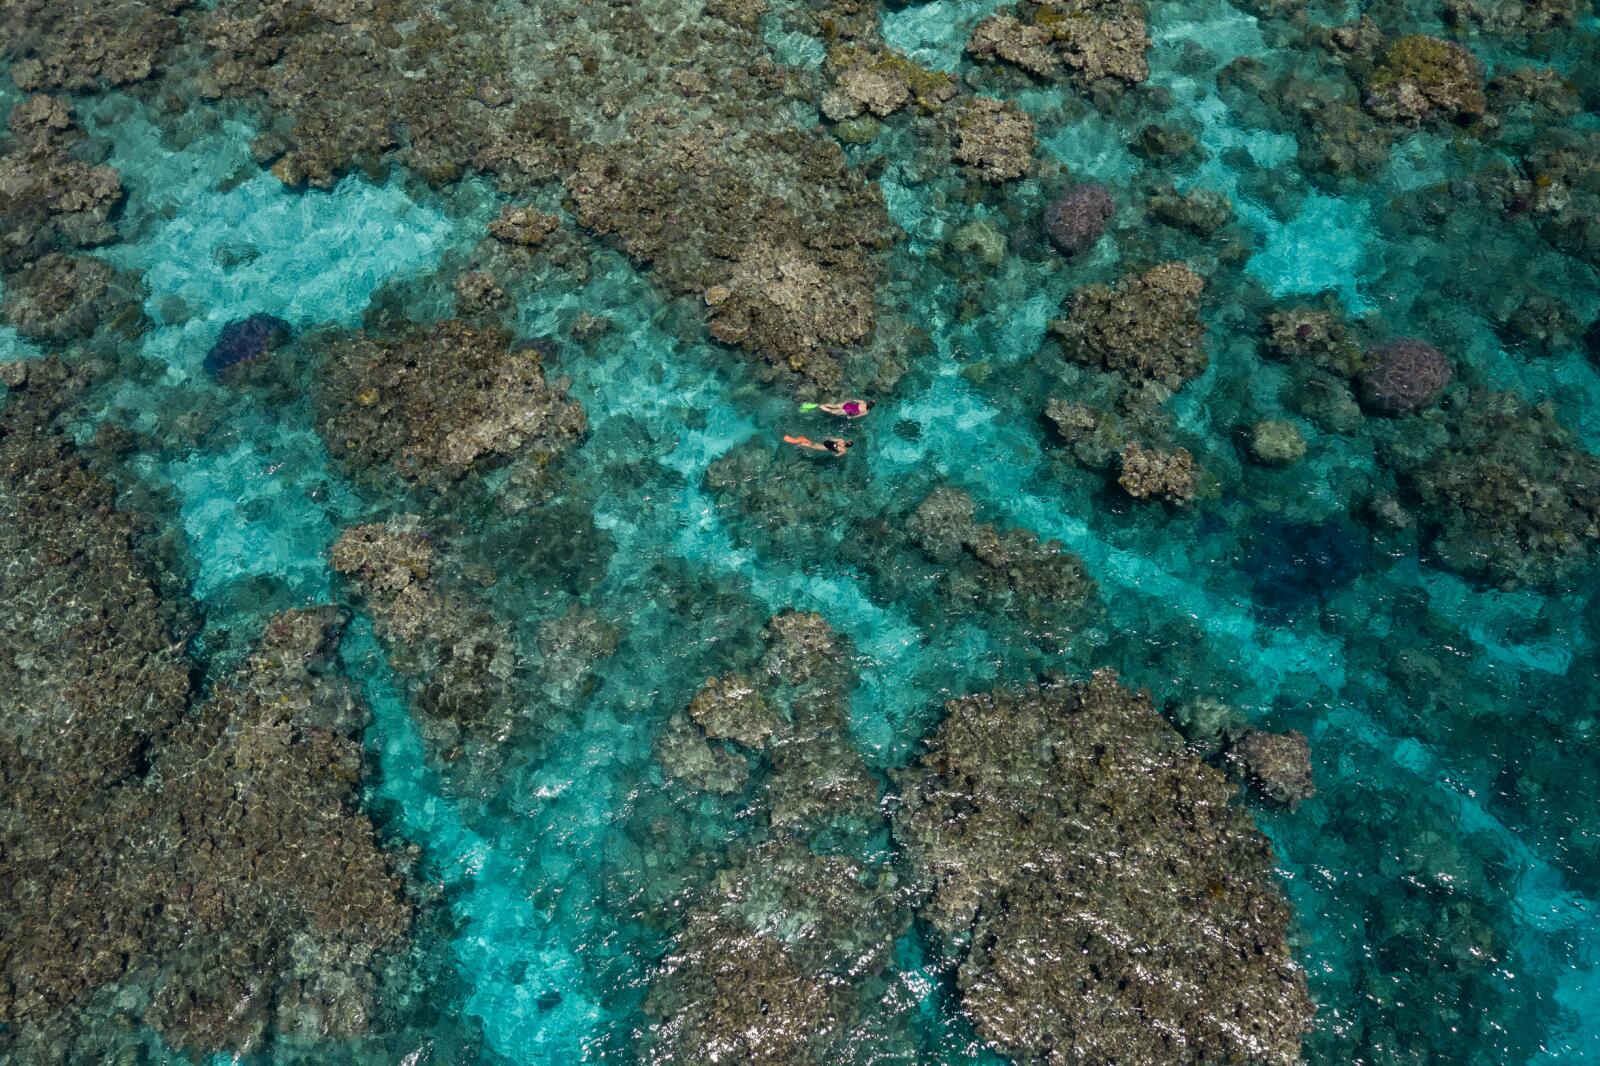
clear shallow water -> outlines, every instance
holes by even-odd
[[[668,923],[650,920],[675,879],[746,832],[732,804],[707,798],[692,806],[664,780],[653,747],[668,718],[785,607],[819,611],[855,648],[849,736],[875,770],[905,765],[949,697],[1049,669],[1112,664],[1167,706],[1201,694],[1225,700],[1252,722],[1309,736],[1320,794],[1293,813],[1255,812],[1276,848],[1295,917],[1293,942],[1321,1011],[1305,1057],[1316,1062],[1600,1062],[1600,803],[1597,613],[1585,592],[1492,592],[1416,558],[1372,555],[1346,579],[1285,598],[1249,547],[1279,526],[1325,522],[1348,511],[1352,482],[1375,468],[1371,444],[1319,430],[1288,407],[1285,371],[1258,358],[1225,289],[1206,309],[1212,365],[1171,403],[1179,427],[1227,485],[1217,521],[1132,508],[1065,462],[1037,412],[1051,385],[1035,362],[1062,297],[1083,282],[1113,278],[1154,221],[1121,227],[1071,266],[1013,248],[997,266],[945,253],[950,234],[974,217],[1008,226],[1043,194],[1036,180],[972,205],[952,172],[929,172],[902,130],[849,155],[886,155],[882,184],[892,220],[909,236],[890,253],[887,300],[926,334],[927,349],[857,431],[845,501],[821,505],[816,526],[772,535],[704,485],[714,461],[794,425],[793,402],[713,347],[625,256],[590,243],[572,267],[536,260],[506,313],[519,336],[564,336],[580,312],[612,320],[593,344],[563,343],[556,366],[588,413],[588,437],[568,456],[545,522],[598,549],[586,561],[517,552],[518,521],[495,512],[450,537],[499,571],[482,596],[502,624],[526,636],[578,604],[617,627],[617,648],[576,691],[533,682],[499,770],[461,788],[438,769],[367,618],[358,611],[341,658],[373,709],[364,802],[386,834],[417,847],[445,915],[418,942],[434,962],[432,1024],[394,1003],[392,1043],[276,1048],[285,1061],[629,1061],[651,970],[671,939]],[[345,178],[329,191],[289,191],[248,159],[255,128],[232,116],[181,147],[132,100],[114,95],[83,110],[130,193],[104,258],[145,278],[143,356],[161,372],[103,386],[91,414],[177,443],[140,450],[126,466],[167,503],[155,516],[181,532],[204,621],[196,649],[225,656],[274,609],[351,598],[326,557],[340,529],[394,509],[351,484],[330,459],[304,402],[218,387],[199,367],[222,325],[249,312],[274,313],[302,331],[355,325],[388,292],[420,322],[448,313],[450,280],[504,201],[487,181],[468,180],[442,195],[402,176]],[[1313,188],[1295,169],[1295,138],[1253,124],[1218,93],[1217,72],[1236,56],[1272,53],[1250,14],[1209,0],[1152,11],[1151,83],[1171,91],[1167,114],[1193,125],[1207,158],[1177,174],[1177,188],[1222,191],[1235,206],[1233,273],[1277,300],[1328,293],[1352,315],[1381,314],[1395,333],[1433,336],[1474,380],[1550,402],[1590,450],[1600,449],[1600,375],[1574,344],[1538,361],[1508,350],[1482,310],[1437,290],[1473,249],[1445,227],[1418,233],[1389,201],[1460,176],[1439,132],[1410,134],[1371,181]],[[940,481],[968,491],[986,520],[1059,539],[1099,582],[1105,613],[1065,652],[1043,651],[1002,619],[942,616],[919,594],[862,571],[824,522],[839,511],[906,509]],[[1007,92],[1039,118],[1040,155],[1125,192],[1154,175],[1126,146],[1129,130],[1054,88]],[[989,1062],[914,930],[895,947],[906,1040],[876,1061]],[[962,71],[964,38],[989,7],[935,2],[884,14],[884,40],[932,68]],[[1594,268],[1533,241],[1510,255],[1588,322],[1600,311]],[[1226,433],[1260,417],[1294,418],[1311,445],[1302,464],[1268,472],[1242,462]],[[783,62],[815,65],[816,50],[769,32]],[[205,430],[177,432],[173,422],[196,408],[213,414]],[[1260,200],[1261,171],[1284,171],[1282,196]],[[1430,665],[1414,676],[1392,669],[1400,651]],[[0,329],[0,356],[37,354]]]

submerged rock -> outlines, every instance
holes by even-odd
[[[1421,340],[1403,338],[1383,343],[1367,353],[1368,368],[1359,375],[1358,382],[1363,401],[1376,413],[1392,416],[1406,415],[1430,405],[1437,400],[1454,376],[1453,364],[1437,348]]]
[[[1044,224],[1048,236],[1062,253],[1070,256],[1080,254],[1092,248],[1100,239],[1115,210],[1115,205],[1110,193],[1104,186],[1094,183],[1084,183],[1072,187],[1052,201],[1046,210]]]
[[[1118,685],[1114,672],[1100,671],[1088,682],[954,699],[922,757],[900,777],[902,801],[893,824],[909,865],[929,893],[919,911],[955,953],[961,1001],[981,1036],[1021,1062],[1075,1061],[1150,1066],[1246,1061],[1294,1066],[1314,1009],[1286,941],[1289,911],[1274,880],[1271,848],[1232,799],[1233,790],[1221,773],[1199,762],[1144,697]]]
[[[260,358],[289,342],[293,333],[288,323],[270,314],[258,313],[226,324],[204,360],[204,368],[208,373],[216,375],[233,366]]]

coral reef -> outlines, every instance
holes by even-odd
[[[91,256],[71,256],[52,252],[10,277],[0,312],[23,336],[42,341],[58,342],[85,338],[93,333],[100,321],[115,319],[121,310],[112,307],[111,290],[116,278],[114,270],[101,259]],[[126,309],[130,302],[124,297],[118,303]]]
[[[1099,93],[1114,92],[1143,82],[1150,73],[1145,57],[1151,43],[1145,27],[1145,8],[1127,0],[1070,0],[1064,3],[1025,4],[987,17],[976,26],[966,48],[974,57],[999,59],[1041,77],[1065,77],[1083,91]]]
[[[546,381],[538,346],[514,346],[511,334],[500,327],[477,327],[457,320],[390,334],[335,336],[326,346],[325,364],[314,391],[319,429],[331,452],[365,478],[396,478],[419,487],[445,492],[466,476],[509,463],[533,475],[583,435],[587,423],[581,406],[567,398],[564,385]]]
[[[523,207],[507,205],[497,218],[489,223],[488,230],[493,237],[505,243],[527,247],[535,247],[542,244],[558,227],[559,219],[555,216],[542,213],[532,207]]]
[[[1191,502],[1196,493],[1197,468],[1191,453],[1183,447],[1169,452],[1146,448],[1136,441],[1129,441],[1120,454],[1118,482],[1129,495],[1138,500],[1159,500],[1166,503],[1181,505]]]
[[[1421,506],[1416,509],[1435,557],[1450,568],[1506,588],[1560,586],[1572,579],[1600,547],[1600,459],[1582,450],[1546,405],[1530,406],[1510,395],[1478,395],[1452,406],[1448,417],[1449,441],[1437,454],[1402,474],[1401,481]]]
[[[1373,114],[1388,120],[1424,121],[1436,118],[1451,119],[1481,115],[1487,108],[1481,65],[1469,50],[1456,43],[1418,34],[1399,38],[1388,45],[1380,62],[1364,80],[1364,104]]]
[[[329,553],[334,569],[356,582],[396,670],[414,683],[414,707],[434,722],[433,738],[448,751],[454,750],[460,729],[471,727],[474,736],[497,735],[520,713],[511,685],[521,663],[510,634],[489,613],[475,609],[461,593],[440,586],[438,548],[415,516],[405,516],[388,521],[345,529]]]
[[[123,188],[115,168],[92,165],[72,156],[71,149],[84,135],[74,122],[71,107],[62,99],[38,93],[13,107],[9,122],[10,137],[0,144],[0,261],[0,270],[14,271],[52,251],[105,244],[114,234],[109,220],[123,200]]]
[[[192,0],[8,0],[0,5],[0,54],[13,61],[10,77],[21,89],[80,92],[144,81],[156,73],[180,38],[179,22],[175,16],[192,6]]]
[[[1003,530],[976,520],[976,503],[961,490],[946,487],[935,490],[919,504],[905,521],[905,533],[927,558],[943,567],[939,577],[941,597],[953,605],[969,607],[987,614],[1007,612],[1028,623],[1053,623],[1054,632],[1062,632],[1091,603],[1096,587],[1080,560],[1055,540],[1043,541],[1026,529]]]
[[[727,675],[721,678],[710,679],[689,705],[687,714],[713,739],[726,739],[749,749],[762,749],[780,724],[775,712],[751,680],[737,675]]]
[[[1017,179],[1027,174],[1032,165],[1036,144],[1033,119],[1013,103],[980,96],[967,101],[956,113],[956,160],[969,166],[975,175],[986,181],[999,182]]]
[[[1453,365],[1438,349],[1423,341],[1409,338],[1402,338],[1379,345],[1367,353],[1367,367],[1357,378],[1363,402],[1376,413],[1392,416],[1406,415],[1428,406],[1437,400],[1454,376]]]
[[[837,143],[798,134],[760,137],[733,155],[719,149],[736,135],[733,128],[713,125],[679,132],[641,132],[640,140],[585,152],[568,182],[581,224],[602,234],[614,234],[633,259],[652,264],[658,281],[671,292],[700,294],[710,310],[710,330],[715,339],[750,350],[775,374],[829,389],[841,383],[845,373],[835,348],[864,341],[873,329],[877,249],[885,239],[886,220],[880,192],[862,182],[847,166]],[[803,189],[807,203],[790,205],[771,190]],[[762,180],[749,170],[752,158],[762,161]]]
[[[1155,267],[1142,274],[1125,276],[1113,289],[1102,285],[1090,285],[1073,292],[1067,302],[1068,318],[1050,323],[1069,359],[1123,375],[1132,385],[1150,381],[1174,390],[1206,368],[1207,357],[1202,346],[1203,327],[1198,315],[1198,301],[1205,283],[1184,263],[1170,262]]]
[[[288,612],[271,620],[250,657],[199,704],[172,606],[163,602],[141,549],[138,521],[115,507],[113,490],[51,425],[55,411],[77,386],[58,364],[45,361],[16,376],[0,439],[0,579],[7,603],[30,604],[27,614],[7,615],[0,678],[18,701],[0,729],[0,784],[7,816],[0,825],[0,1021],[9,1027],[42,1024],[98,987],[121,981],[145,989],[146,1019],[173,1046],[207,1050],[258,1048],[274,1032],[358,1033],[369,1017],[373,956],[401,944],[412,918],[402,878],[365,816],[355,812],[365,710],[329,666],[340,623],[333,609]]]
[[[1285,938],[1290,913],[1274,884],[1270,847],[1235,804],[1224,776],[1194,759],[1145,697],[1123,688],[1110,671],[1101,671],[1086,683],[971,696],[951,701],[923,756],[898,779],[903,796],[893,827],[929,894],[919,911],[959,956],[958,981],[963,1004],[982,1036],[1019,1061],[1164,1064],[1239,1061],[1296,1064],[1314,1010]]]
[[[834,1062],[842,1047],[829,1053],[829,1042],[843,1038],[858,1009],[855,984],[885,967],[893,941],[907,923],[893,873],[837,856],[820,857],[795,844],[771,842],[740,854],[700,893],[670,951],[657,970],[644,1009],[658,1021],[646,1037],[644,1061],[652,1063],[742,1062],[758,1065]]]
[[[913,102],[923,111],[936,113],[955,97],[957,90],[955,79],[950,75],[920,67],[895,51],[846,46],[831,49],[827,60],[832,86],[823,96],[820,108],[826,117],[836,123],[869,113],[883,119]]]
[[[1234,760],[1256,789],[1273,802],[1291,809],[1315,794],[1308,741],[1304,735],[1296,731],[1277,733],[1249,731],[1232,744],[1228,754]]]
[[[1087,251],[1098,242],[1115,211],[1115,204],[1109,192],[1104,186],[1092,182],[1073,186],[1051,201],[1045,212],[1044,225],[1048,237],[1062,253],[1071,256]]]

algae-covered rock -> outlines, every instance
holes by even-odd
[[[1306,455],[1306,442],[1299,429],[1291,422],[1270,419],[1260,421],[1249,427],[1247,439],[1250,456],[1262,464],[1270,466],[1286,466],[1297,462]]]
[[[1006,241],[1004,235],[991,223],[981,218],[962,224],[951,236],[951,248],[960,253],[974,255],[988,266],[997,266],[1003,261],[1006,251]]]
[[[1067,299],[1068,318],[1051,322],[1051,329],[1060,337],[1065,354],[1072,360],[1121,374],[1133,384],[1149,380],[1174,390],[1206,368],[1208,359],[1202,346],[1203,328],[1197,308],[1204,281],[1185,264],[1171,261],[1137,275],[1124,276],[1113,289],[1099,284],[1080,288]]]
[[[1365,82],[1365,105],[1372,113],[1384,119],[1418,121],[1440,118],[1448,119],[1477,116],[1486,110],[1486,102],[1481,65],[1469,50],[1456,43],[1418,34],[1399,38],[1388,46],[1379,65],[1372,70]]]
[[[902,800],[893,824],[909,867],[929,892],[920,912],[955,954],[962,1003],[981,1036],[1021,1063],[1092,1062],[1136,1066],[1237,1062],[1296,1064],[1314,1010],[1285,938],[1290,913],[1275,882],[1271,849],[1236,803],[1224,775],[1196,760],[1144,696],[1123,688],[1106,670],[1086,682],[954,699],[920,759],[899,778]]]

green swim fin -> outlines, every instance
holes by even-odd
[[[800,404],[800,409],[802,412],[806,412],[817,409],[819,405],[816,403],[808,403],[810,402]]]

